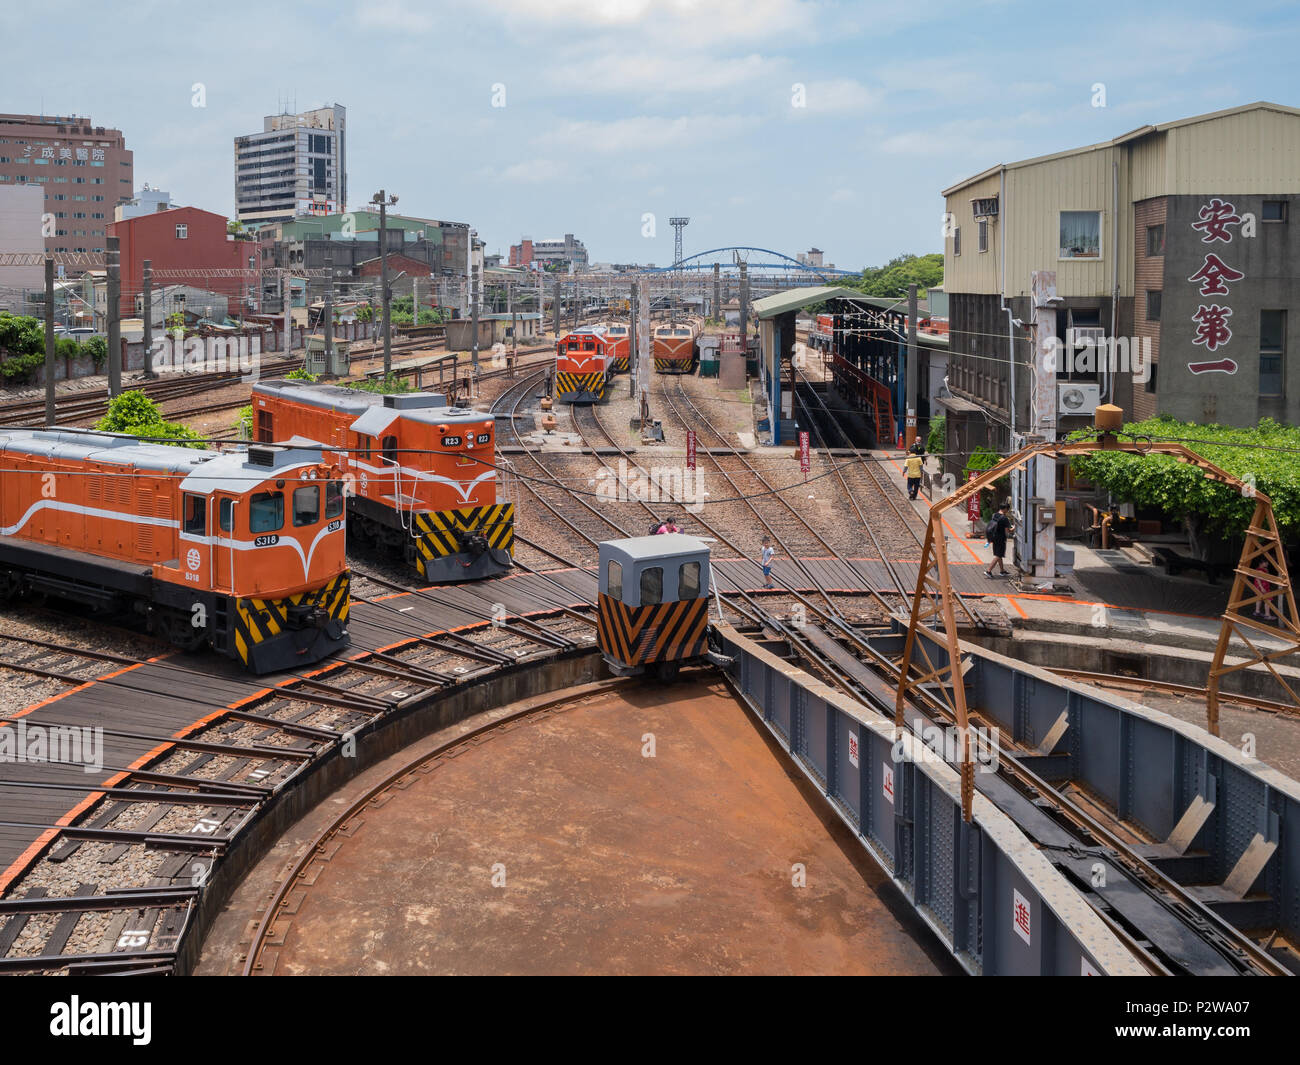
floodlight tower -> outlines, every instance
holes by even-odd
[[[689,217],[676,216],[669,218],[669,223],[674,229],[674,253],[673,266],[680,271],[683,255],[682,231],[690,222]]]

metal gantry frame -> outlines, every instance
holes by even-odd
[[[1164,454],[1201,469],[1208,479],[1230,486],[1256,502],[1249,526],[1209,672],[1207,691],[1207,731],[1219,736],[1219,685],[1223,675],[1261,664],[1269,670],[1300,710],[1300,696],[1275,668],[1272,661],[1300,651],[1300,618],[1270,497],[1178,443],[1143,440],[1119,441],[1114,434],[1103,433],[1098,440],[1039,443],[1017,452],[931,506],[899,674],[894,725],[904,727],[904,708],[909,696],[926,686],[949,707],[959,729],[961,746],[961,788],[963,817],[969,822],[974,789],[974,766],[971,758],[968,709],[962,676],[964,672],[953,607],[954,599],[942,515],[992,483],[1034,459],[1121,451],[1139,455]],[[1226,656],[1234,633],[1250,648],[1250,656],[1235,664],[1226,664]],[[1268,625],[1241,612],[1259,603],[1267,604],[1277,625]],[[1287,646],[1272,651],[1258,647],[1248,633],[1284,639]],[[942,652],[939,665],[927,649],[932,645]],[[1269,590],[1261,593],[1254,583],[1263,582]],[[918,650],[922,661],[914,667],[913,656]],[[1258,568],[1266,561],[1272,572]],[[926,623],[938,618],[936,628]]]

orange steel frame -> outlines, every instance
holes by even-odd
[[[1212,735],[1219,735],[1219,683],[1226,674],[1263,663],[1300,708],[1300,697],[1273,666],[1273,661],[1300,650],[1300,615],[1289,577],[1284,552],[1270,498],[1180,444],[1145,441],[1122,442],[1109,433],[1097,440],[1036,444],[1013,455],[932,505],[899,673],[895,717],[895,726],[904,727],[904,707],[909,695],[927,684],[947,704],[961,733],[961,794],[964,819],[970,821],[974,787],[974,767],[970,755],[969,721],[953,607],[954,600],[942,521],[944,512],[963,504],[970,496],[1038,456],[1057,457],[1108,451],[1168,455],[1201,469],[1208,479],[1236,488],[1256,503],[1241,555],[1208,678],[1207,726]],[[1252,656],[1232,666],[1224,663],[1234,633],[1248,646]],[[1288,640],[1285,649],[1265,651],[1250,640],[1248,630]],[[1241,611],[1262,602],[1268,604],[1278,626],[1265,625]],[[944,650],[947,664],[937,666],[926,648],[931,643]],[[1257,580],[1268,582],[1268,591],[1260,593],[1253,584]],[[913,667],[913,654],[918,650],[924,663]],[[1258,569],[1260,562],[1271,564],[1271,574]],[[937,618],[941,626],[931,629],[925,622]]]

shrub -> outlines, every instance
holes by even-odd
[[[160,408],[141,391],[131,390],[122,393],[109,403],[108,413],[94,426],[99,430],[118,433],[180,446],[203,449],[207,446],[199,435],[184,425],[165,421]],[[185,444],[179,441],[194,441]]]

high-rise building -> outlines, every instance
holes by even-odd
[[[571,234],[566,234],[562,240],[555,239],[536,241],[524,237],[519,244],[511,247],[509,258],[509,266],[529,266],[536,263],[542,266],[549,264],[557,264],[576,267],[585,267],[588,262],[588,253],[583,243]]]
[[[103,252],[106,226],[112,222],[115,205],[131,198],[133,187],[133,153],[127,149],[120,130],[94,126],[88,117],[0,114],[0,184],[38,184],[44,192],[44,213],[53,216],[53,232],[45,238],[45,252]]]
[[[346,109],[339,104],[298,113],[265,116],[263,131],[234,139],[236,217],[245,224],[288,221],[301,216],[334,214],[346,210]]]

